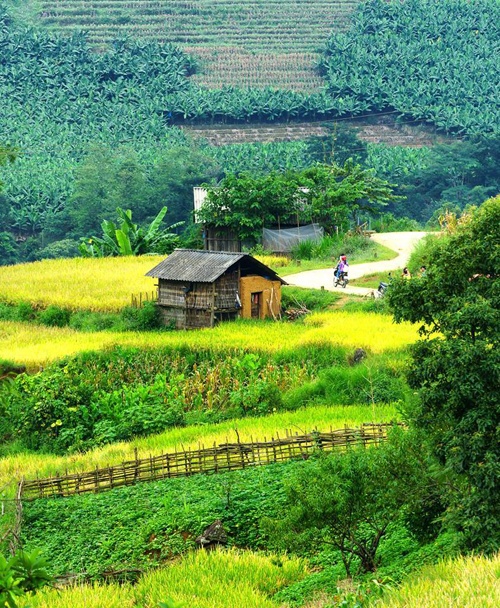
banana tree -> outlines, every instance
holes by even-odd
[[[178,222],[162,229],[161,224],[167,212],[168,207],[164,206],[148,227],[140,227],[132,222],[132,210],[122,210],[119,206],[116,210],[120,223],[117,227],[113,221],[104,220],[101,225],[103,232],[102,238],[94,236],[82,240],[79,249],[83,257],[110,257],[159,253],[170,253],[178,243],[178,236],[173,230],[185,222]]]

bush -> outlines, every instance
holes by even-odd
[[[81,331],[85,331],[89,332],[113,329],[119,330],[122,322],[120,314],[105,313],[85,311],[77,311],[72,314],[70,320],[69,324],[71,328]]]
[[[70,324],[71,311],[61,308],[55,305],[50,305],[48,308],[42,311],[38,315],[37,320],[40,324],[53,327],[64,327]]]
[[[35,319],[37,315],[36,311],[32,304],[26,301],[22,301],[17,304],[16,308],[16,312],[13,320],[20,321],[31,321]]]
[[[126,330],[141,331],[146,331],[164,328],[160,311],[157,305],[153,302],[146,302],[141,308],[130,307],[132,306],[124,308],[120,314]]]
[[[186,416],[200,423],[218,421],[237,416],[265,413],[281,408],[281,393],[294,386],[314,372],[314,361],[309,361],[306,367],[300,358],[292,363],[282,355],[279,364],[265,355],[233,351],[219,352],[185,349],[153,349],[115,348],[103,352],[83,354],[52,365],[37,375],[22,375],[14,380],[10,391],[5,391],[5,417],[12,424],[13,434],[30,449],[59,453],[87,450],[97,445],[163,431],[172,426],[185,425]]]

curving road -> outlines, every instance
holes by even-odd
[[[350,265],[348,277],[352,280],[368,274],[379,272],[389,272],[406,266],[410,256],[417,242],[427,234],[427,232],[394,232],[374,234],[370,236],[373,240],[395,251],[399,255],[391,260]],[[288,284],[308,288],[314,288],[360,295],[369,295],[374,289],[351,286],[345,288],[333,287],[333,268],[308,271],[282,277]]]

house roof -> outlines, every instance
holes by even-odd
[[[215,281],[239,261],[242,275],[255,274],[266,277],[272,280],[278,280],[283,284],[287,284],[274,271],[248,254],[244,253],[221,252],[184,249],[176,249],[163,261],[146,273],[146,276],[168,280],[211,283]]]

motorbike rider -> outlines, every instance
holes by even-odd
[[[338,278],[340,278],[342,272],[347,272],[349,267],[349,265],[347,261],[347,257],[345,254],[341,254],[339,258],[339,260],[336,267],[334,271],[334,276]]]
[[[349,264],[348,264],[346,255],[341,255],[340,258],[338,266],[338,276],[340,277],[342,273],[346,273],[348,272]]]

